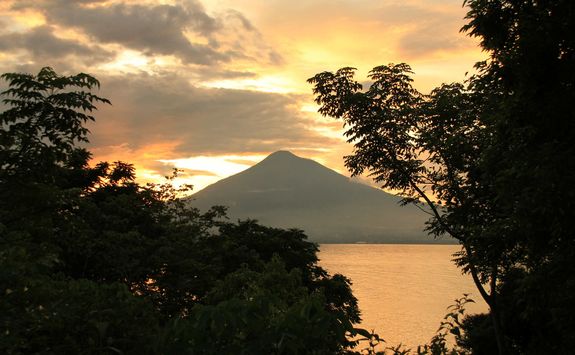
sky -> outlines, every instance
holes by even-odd
[[[177,183],[192,183],[196,191],[218,180],[246,169],[276,150],[288,150],[299,156],[313,159],[345,175],[343,156],[352,153],[352,146],[344,140],[342,122],[318,114],[307,79],[318,73],[350,66],[357,68],[357,80],[364,81],[370,68],[387,63],[408,63],[414,71],[414,86],[424,94],[444,82],[463,81],[475,62],[485,58],[476,40],[460,32],[467,10],[461,0],[117,0],[0,0],[0,72],[24,72],[36,74],[42,67],[49,66],[62,76],[83,72],[95,76],[102,84],[96,94],[111,100],[112,106],[100,105],[94,123],[89,124],[92,161],[126,161],[135,165],[139,182],[159,182],[176,167],[183,170]]]

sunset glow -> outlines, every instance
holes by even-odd
[[[102,69],[106,70],[124,72],[132,72],[141,70],[144,71],[148,71],[150,63],[154,61],[140,53],[133,51],[126,50],[120,53],[114,61],[103,65]]]
[[[218,88],[240,90],[249,90],[280,94],[284,94],[294,92],[295,88],[291,87],[290,82],[284,78],[278,77],[264,77],[256,79],[222,80],[202,83],[203,86],[210,88]]]
[[[266,155],[225,155],[223,156],[200,156],[188,158],[183,158],[171,160],[159,160],[163,163],[178,169],[182,169],[191,173],[188,177],[190,183],[194,184],[194,191],[199,191],[208,185],[228,176],[236,174],[246,169],[264,159]]]
[[[357,67],[357,80],[364,81],[370,69],[381,64],[408,62],[415,71],[414,86],[425,93],[443,82],[463,81],[475,62],[485,57],[474,40],[460,33],[466,11],[460,1],[425,1],[421,0],[372,2],[349,0],[334,2],[326,0],[296,3],[281,0],[236,2],[229,0],[214,2],[203,1],[157,0],[139,1],[117,0],[76,2],[48,0],[29,2],[10,0],[1,2],[0,67],[1,72],[38,72],[41,67],[50,66],[62,74],[86,72],[98,77],[102,85],[98,94],[111,99],[113,106],[102,106],[96,114],[97,122],[90,125],[93,160],[127,161],[136,165],[140,181],[159,181],[173,167],[185,170],[178,181],[192,183],[198,189],[251,166],[276,150],[289,149],[302,156],[317,160],[338,171],[345,172],[342,157],[352,151],[342,135],[341,123],[318,115],[307,79],[319,72],[336,70],[344,66]]]

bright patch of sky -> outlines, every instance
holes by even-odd
[[[342,136],[341,122],[318,115],[307,79],[319,72],[336,70],[344,66],[358,67],[357,78],[362,82],[371,68],[381,64],[408,62],[415,71],[414,85],[425,93],[443,82],[462,81],[475,62],[485,58],[474,40],[460,33],[466,11],[459,0],[408,0],[404,1],[326,0],[303,1],[273,0],[217,1],[195,0],[2,0],[0,4],[0,72],[38,72],[42,66],[51,66],[61,74],[90,73],[101,81],[100,95],[109,98],[114,105],[96,112],[97,123],[90,125],[93,160],[122,160],[134,163],[141,181],[160,181],[169,166],[181,167],[189,171],[178,181],[196,184],[196,189],[249,167],[276,150],[289,149],[296,154],[319,161],[336,171],[345,172],[342,157],[352,151]],[[243,157],[243,163],[234,162],[233,157]]]

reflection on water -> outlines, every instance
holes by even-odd
[[[435,333],[449,305],[466,293],[477,303],[470,303],[466,308],[466,313],[478,313],[488,310],[476,289],[469,275],[462,275],[459,269],[451,261],[453,253],[459,251],[459,245],[408,245],[386,244],[321,244],[319,253],[320,265],[333,274],[340,273],[351,279],[354,295],[358,298],[363,320],[361,326],[369,330],[373,329],[387,341],[387,347],[401,343],[411,346],[427,343]]]

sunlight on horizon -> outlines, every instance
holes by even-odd
[[[148,0],[117,0],[64,2],[0,0],[1,21],[4,26],[0,63],[4,71],[33,72],[50,65],[58,72],[86,72],[101,80],[102,90],[114,106],[100,108],[95,125],[89,125],[94,138],[90,147],[95,159],[128,161],[138,167],[138,180],[161,183],[167,166],[172,165],[197,173],[184,178],[199,189],[251,166],[231,163],[224,157],[278,150],[288,146],[334,170],[345,172],[343,157],[351,151],[338,121],[319,115],[313,100],[312,86],[306,80],[323,71],[335,71],[344,66],[357,67],[356,80],[366,84],[368,71],[381,64],[407,62],[414,70],[414,87],[425,93],[443,82],[465,80],[465,71],[472,71],[473,64],[485,57],[474,39],[457,32],[464,22],[465,8],[443,1],[415,1],[385,3],[344,1],[336,3],[245,0],[240,3],[229,0],[212,1]],[[172,159],[197,155],[201,157],[191,159]],[[221,142],[217,148],[210,147],[211,142]],[[260,133],[255,138],[252,131],[261,129]],[[202,143],[192,144],[199,136]],[[207,156],[221,153],[221,157]]]
[[[224,155],[220,156],[202,156],[186,158],[163,160],[157,160],[160,162],[178,169],[185,170],[175,182],[177,186],[186,183],[194,185],[193,193],[197,192],[206,187],[222,179],[239,173],[249,168],[265,158],[267,155]]]
[[[232,79],[203,82],[200,86],[211,88],[257,91],[269,93],[284,94],[297,92],[297,88],[287,79],[278,75],[276,76],[264,76],[257,79]]]

